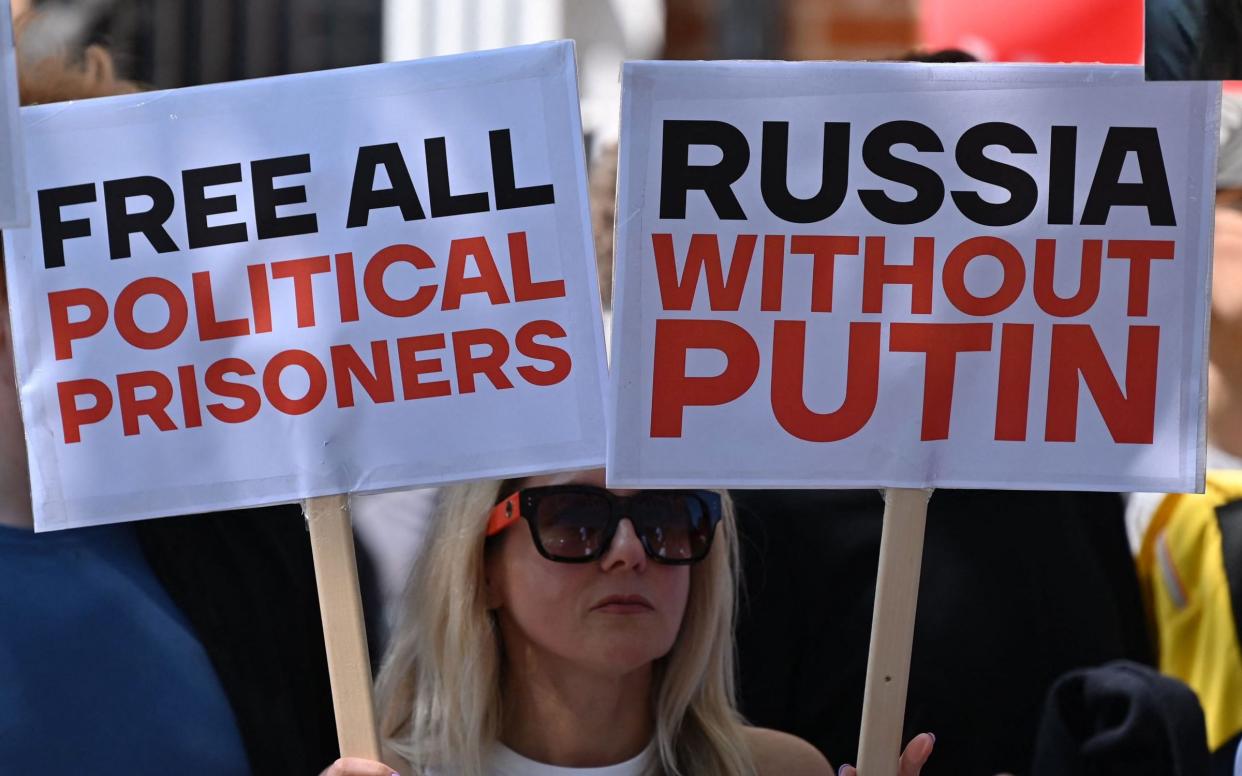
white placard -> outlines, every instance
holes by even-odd
[[[1219,85],[1199,83],[1145,83],[1141,68],[893,63],[638,63],[625,65],[620,158],[609,477],[614,486],[852,487],[869,486],[1181,491],[1202,489],[1206,327]]]
[[[0,111],[4,112],[0,123],[0,228],[23,227],[29,225],[29,205],[27,196],[25,163],[22,152],[21,125],[19,117],[19,98],[17,72],[17,61],[12,23],[10,0],[0,0]]]
[[[33,228],[5,233],[16,355],[38,530],[469,479],[598,466],[604,456],[604,356],[571,42],[559,42],[505,50],[23,109],[32,184]]]

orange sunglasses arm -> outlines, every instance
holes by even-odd
[[[486,536],[493,536],[503,531],[515,522],[520,519],[520,492],[516,492],[493,507],[490,514],[487,526]]]

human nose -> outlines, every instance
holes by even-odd
[[[609,547],[601,560],[602,570],[609,571],[629,567],[637,571],[645,568],[647,561],[646,553],[638,536],[632,522],[629,518],[621,518]]]

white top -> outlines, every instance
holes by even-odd
[[[496,744],[485,766],[486,776],[645,776],[651,764],[656,761],[656,746],[653,740],[645,750],[635,757],[624,762],[608,766],[588,768],[572,768],[557,766],[536,762],[517,753],[500,743]],[[449,772],[433,771],[427,776],[454,776]]]

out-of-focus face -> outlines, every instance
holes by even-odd
[[[1217,194],[1216,223],[1214,239],[1212,297],[1214,325],[1222,324],[1242,328],[1242,188],[1219,190]]]
[[[630,521],[623,518],[607,552],[594,562],[577,564],[553,562],[538,554],[526,520],[521,520],[504,531],[489,549],[486,566],[489,606],[496,610],[507,653],[529,650],[569,662],[582,669],[605,675],[623,675],[650,664],[670,651],[680,630],[689,591],[690,567],[655,564],[646,555]],[[603,470],[531,478],[524,483],[528,487],[564,484],[604,485]],[[623,597],[628,603],[607,603]]]

